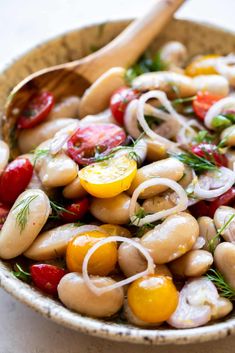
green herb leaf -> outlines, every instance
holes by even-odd
[[[232,123],[230,119],[223,115],[219,115],[215,116],[212,120],[212,127],[216,129],[223,129],[231,125],[232,125]]]
[[[35,166],[37,162],[39,159],[48,155],[50,150],[48,149],[36,149],[36,150],[32,152],[34,153],[33,160],[33,165]]]
[[[134,151],[134,149],[139,141],[142,139],[145,134],[144,132],[140,134],[140,136],[134,141],[135,140],[131,140],[133,141],[132,145],[126,146],[117,146],[110,150],[108,155],[104,155],[97,153],[98,154],[94,157],[96,158],[95,162],[99,162],[107,160],[114,157],[116,152],[123,150],[125,150],[129,152],[128,154],[130,158],[131,158],[137,161],[138,164],[139,162],[139,158],[138,154]]]
[[[58,219],[60,218],[60,214],[64,212],[72,215],[76,215],[75,213],[70,211],[66,209],[61,205],[58,203],[54,201],[50,200],[50,205],[54,213],[55,214],[53,214],[48,218],[54,219]]]
[[[210,269],[206,275],[207,278],[213,282],[221,296],[227,298],[231,300],[235,300],[235,290],[227,283],[222,275],[218,270]]]
[[[152,229],[156,226],[155,225],[151,223],[145,223],[144,225],[137,230],[136,237],[142,237],[145,233],[145,231]]]
[[[171,101],[172,104],[175,105],[181,104],[189,102],[191,102],[197,97],[195,96],[190,96],[192,97],[182,98],[178,98],[174,100]]]
[[[146,52],[143,56],[140,57],[140,58],[136,64],[135,64],[126,71],[125,78],[128,84],[131,84],[134,79],[138,76],[145,73],[158,71],[162,71],[167,69],[167,64],[162,61],[160,52],[157,52],[152,59]]]
[[[208,243],[208,247],[210,252],[213,253],[214,253],[216,246],[216,242],[220,237],[220,236],[224,231],[230,224],[234,218],[235,216],[235,214],[232,214],[229,218],[227,222],[220,228],[216,234]]]
[[[28,220],[29,211],[29,207],[32,201],[36,199],[39,196],[37,195],[31,195],[33,196],[29,196],[19,202],[14,206],[13,211],[18,209],[18,213],[16,217],[16,221],[20,229],[20,233],[24,230]]]
[[[199,144],[200,143],[205,142],[210,143],[214,142],[215,136],[208,134],[210,133],[206,130],[201,130],[201,132],[200,130],[194,139],[195,142]]]
[[[138,226],[141,219],[145,217],[147,214],[144,209],[143,207],[140,207],[136,213],[135,212],[135,216],[131,222],[131,224],[137,225]],[[136,222],[137,220],[137,224]]]
[[[192,153],[191,153],[187,152],[189,153],[172,154],[172,156],[176,158],[185,164],[196,170],[194,171],[200,173],[208,170],[216,170],[218,169],[216,165],[210,161],[209,161],[206,159],[198,156]]]
[[[16,269],[16,271],[12,271],[12,274],[19,279],[27,283],[30,283],[31,281],[31,274],[23,270],[23,269],[17,262],[14,266]]]

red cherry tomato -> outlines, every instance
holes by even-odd
[[[56,266],[48,264],[35,264],[30,267],[30,271],[34,285],[43,291],[44,292],[53,295],[57,295],[57,288],[60,281],[62,277],[66,274],[65,270]]]
[[[65,207],[66,210],[70,212],[65,212],[65,211],[60,214],[60,218],[65,222],[69,223],[71,222],[75,222],[83,218],[84,216],[87,212],[89,208],[89,202],[88,198],[84,198],[84,199],[73,201],[75,202]]]
[[[206,115],[206,114],[211,106],[218,101],[224,97],[218,95],[214,95],[208,92],[198,92],[196,97],[193,101],[193,109],[198,118],[202,119],[203,121]]]
[[[6,219],[9,212],[10,212],[10,208],[8,206],[1,204],[0,205],[0,229],[2,229],[2,227]]]
[[[123,125],[124,121],[124,115],[126,108],[129,103],[129,102],[133,100],[139,96],[139,92],[128,87],[121,87],[112,94],[110,101],[110,107],[112,114],[115,119],[119,124]]]
[[[24,129],[31,128],[37,125],[45,119],[46,119],[48,115],[52,109],[54,104],[54,98],[52,94],[48,92],[42,92],[32,98],[29,102],[24,108],[22,113],[19,118],[17,123],[17,127],[20,129]]]
[[[215,212],[217,208],[223,205],[223,206],[230,205],[235,201],[235,188],[233,187],[230,189],[225,193],[215,199],[214,201],[208,202],[209,206],[208,216],[211,217],[213,217]]]
[[[198,156],[206,159],[218,166],[223,166],[227,167],[228,163],[227,157],[223,154],[220,153],[216,145],[208,143],[200,143],[200,144],[192,146],[192,153]]]
[[[218,207],[222,206],[231,205],[235,200],[235,187],[233,187],[230,189],[225,193],[218,197],[213,201],[203,201],[203,200],[190,207],[189,209],[193,216],[196,218],[204,216],[213,217],[215,212],[216,211]]]
[[[97,155],[104,155],[108,154],[111,149],[122,144],[126,140],[126,135],[123,129],[119,127],[114,124],[93,124],[83,127],[79,127],[75,133],[70,138],[67,143],[67,153],[73,160],[79,164],[84,165],[88,165],[96,161]]]
[[[9,164],[3,172],[0,178],[0,199],[3,203],[10,204],[14,203],[17,198],[26,188],[30,181],[32,177],[33,171],[33,166],[27,158],[17,158]]]

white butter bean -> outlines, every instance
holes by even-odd
[[[24,192],[18,197],[11,209],[4,224],[0,234],[0,257],[4,259],[11,259],[23,253],[33,242],[40,232],[47,220],[51,210],[49,200],[47,196],[43,191],[36,189],[31,189]],[[24,212],[22,208],[28,209],[28,212]]]

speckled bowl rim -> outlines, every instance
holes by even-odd
[[[83,333],[111,340],[116,341],[144,344],[160,345],[167,344],[187,344],[203,342],[223,338],[227,336],[235,334],[235,317],[230,317],[222,322],[218,322],[198,328],[186,329],[146,329],[138,328],[128,325],[117,324],[112,322],[85,317],[69,310],[64,307],[58,302],[51,298],[44,295],[31,286],[15,278],[10,272],[7,264],[0,260],[0,286],[15,298],[43,316],[53,321],[58,324]],[[202,22],[180,19],[179,22],[185,22],[189,24],[198,24],[204,27],[211,28],[234,36],[235,41],[235,32],[225,29],[221,27]],[[33,48],[8,64],[4,65],[5,69],[2,74],[15,62],[33,49]],[[100,25],[100,23],[96,23],[90,26],[83,26],[75,30],[88,29],[94,26]],[[64,35],[63,33],[42,43],[46,44]],[[129,22],[129,20],[109,21],[106,23],[125,22]]]

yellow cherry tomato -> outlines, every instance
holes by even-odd
[[[107,160],[100,162],[92,164],[84,168],[79,171],[79,176],[82,187],[89,193],[94,196],[100,198],[110,198],[115,196],[126,190],[130,187],[131,183],[135,176],[137,169],[137,162],[127,156],[123,155],[123,156],[115,158],[111,158]]]
[[[176,309],[178,304],[178,294],[177,290],[169,276],[157,275],[151,275],[139,279],[133,282],[130,286],[128,290],[128,303],[132,311],[137,318],[148,323],[159,323],[167,320],[172,314]]]
[[[130,231],[123,227],[118,225],[112,224],[104,224],[99,227],[103,229],[109,234],[107,235],[114,236],[120,236],[124,237],[131,238],[132,236],[130,232]]]
[[[82,272],[82,266],[84,258],[90,248],[99,241],[107,237],[106,233],[104,232],[93,230],[95,231],[89,231],[85,233],[80,234],[71,240],[68,245],[66,253],[66,261],[69,271],[74,272]],[[100,246],[90,258],[88,265],[88,273],[93,275],[106,276],[114,269],[117,262],[117,247],[116,243],[112,242]]]
[[[192,77],[200,75],[205,75],[218,74],[218,73],[215,68],[215,58],[216,60],[219,56],[220,55],[212,54],[211,55],[207,55],[199,57],[194,60],[187,66],[185,70],[185,74]]]

